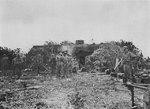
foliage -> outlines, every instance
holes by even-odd
[[[60,47],[57,43],[50,41],[46,41],[44,45],[35,47],[33,46],[27,54],[27,62],[29,66],[33,63],[33,58],[37,59],[35,57],[38,55],[36,54],[41,54],[43,58],[43,64],[47,64],[50,57],[52,53],[57,54],[59,51],[59,47]]]
[[[146,66],[146,62],[145,61],[141,50],[132,43],[134,42],[121,40],[115,43],[121,47],[126,46],[127,46],[128,50],[138,56],[137,63],[138,61],[138,67],[140,68],[144,68]]]
[[[56,72],[57,76],[60,77],[64,78],[69,77],[71,77],[72,74],[77,72],[78,68],[78,61],[77,63],[76,59],[72,58],[72,56],[64,56],[66,55],[61,56],[57,55],[56,57],[57,57]]]
[[[11,67],[11,63],[12,59],[16,56],[16,54],[15,50],[11,50],[10,48],[4,47],[0,47],[0,61],[1,59],[5,53],[7,57],[8,55],[9,61],[9,69]],[[0,64],[0,66],[1,66],[1,65]]]
[[[121,40],[119,41],[118,41],[115,43],[121,47],[126,46],[127,46],[127,47],[130,52],[134,52],[136,54],[140,53],[140,50],[132,43],[134,42]]]
[[[46,54],[50,55],[51,53],[55,53],[54,54],[58,53],[58,48],[60,47],[59,44],[55,43],[57,42],[50,41],[46,41],[44,45],[44,52],[46,52]]]
[[[116,58],[121,58],[123,56],[123,52],[120,46],[119,46],[114,42],[108,42],[104,43],[101,43],[99,47],[99,49],[95,50],[93,54],[87,57],[86,58],[86,67],[87,65],[89,69],[89,65],[92,66],[90,69],[94,69],[96,67],[104,67],[104,66],[109,68],[113,68],[115,64]]]
[[[38,54],[44,54],[44,50],[40,48],[31,48],[29,52],[27,54],[27,65],[30,66],[31,66],[32,63],[33,65],[34,60],[33,60],[37,55]]]

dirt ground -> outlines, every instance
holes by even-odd
[[[80,72],[78,74],[66,79],[59,79],[53,78],[53,79],[48,76],[38,78],[33,80],[36,84],[36,85],[43,86],[37,90],[23,91],[18,92],[14,93],[14,94],[16,98],[6,103],[5,102],[1,102],[4,106],[9,108],[12,109],[130,109],[131,107],[131,96],[130,92],[120,81],[116,81],[115,78],[112,77],[108,75],[101,75],[101,73],[97,73],[93,74],[92,73]],[[141,105],[142,105],[143,90],[135,89],[135,103]]]

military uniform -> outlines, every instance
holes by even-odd
[[[43,59],[41,55],[42,54],[39,54],[33,58],[33,66],[32,66],[35,72],[36,71],[38,75],[40,72],[41,67],[43,63]]]
[[[67,72],[67,76],[71,75],[73,66],[72,65],[72,61],[73,63],[71,56],[68,55],[67,58],[67,65],[68,71]]]
[[[64,57],[62,53],[59,53],[56,57],[56,65],[57,63],[56,68],[57,69],[56,76],[58,77],[62,77],[64,73],[63,69],[64,67]]]
[[[125,76],[124,80],[125,78],[124,82],[128,82],[127,81],[132,79],[132,71],[134,67],[134,63],[136,56],[136,55],[128,51],[129,52],[125,53],[123,60],[123,67]]]
[[[72,60],[69,61],[69,56],[66,54],[64,57],[63,72],[63,75],[62,73],[63,77],[68,77],[69,73],[69,68],[70,70],[71,66],[69,66],[69,64],[71,61]]]
[[[19,55],[13,59],[13,71],[14,75],[17,75],[19,79],[21,75],[22,65],[23,61],[21,57]]]
[[[49,64],[51,68],[51,76],[54,76],[56,71],[56,58],[54,54],[52,54],[50,60],[49,59]]]
[[[7,75],[8,65],[8,57],[5,55],[4,55],[1,60],[1,67],[3,75],[6,76]]]

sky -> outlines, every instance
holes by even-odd
[[[90,43],[92,38],[96,43],[115,40],[118,41],[121,39],[128,41],[132,41],[139,49],[141,49],[145,57],[150,56],[150,30],[149,32],[150,26],[150,0],[0,0],[0,46],[5,46],[12,49],[16,48],[20,48],[26,52],[34,45],[41,45],[50,40],[57,42],[60,42],[64,40],[68,40],[73,42],[80,39],[85,40],[86,43]]]

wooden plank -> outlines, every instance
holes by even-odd
[[[129,82],[128,81],[125,85],[131,86],[137,88],[145,90],[147,90],[147,87],[142,86]]]
[[[138,83],[133,83],[134,85],[145,86],[143,87],[148,87],[150,84],[146,84]]]

